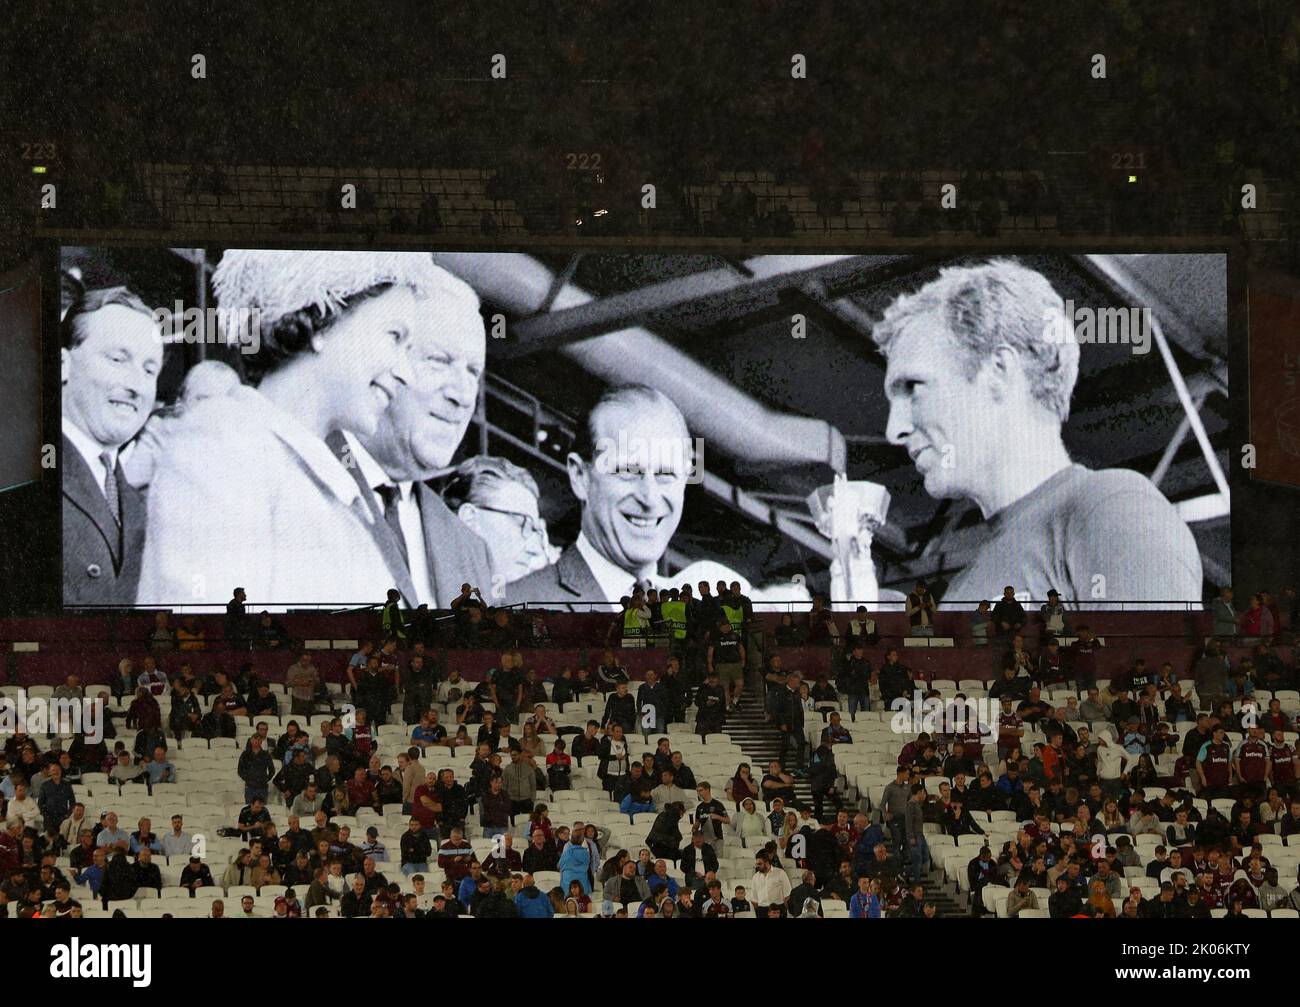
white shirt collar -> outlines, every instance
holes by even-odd
[[[585,532],[581,532],[575,544],[577,549],[589,568],[598,585],[605,600],[616,604],[620,598],[630,594],[634,582],[638,580],[636,575],[625,570],[598,552],[586,536]]]
[[[62,432],[69,440],[82,456],[102,487],[106,473],[100,456],[107,450],[110,454],[115,468],[119,447],[106,447],[98,443],[65,416],[62,420]]]
[[[393,480],[351,432],[344,432],[344,436],[352,456],[355,460],[368,486],[374,489],[387,484],[394,484],[398,486],[404,499],[409,499],[414,484],[411,480],[398,482]]]

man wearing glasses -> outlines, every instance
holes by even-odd
[[[459,519],[426,482],[445,473],[474,413],[485,364],[485,336],[477,295],[467,283],[436,267],[441,283],[411,334],[411,382],[398,386],[374,433],[364,436],[351,433],[331,435],[330,443],[359,484],[376,520],[370,525],[406,604],[445,610],[458,595],[462,584],[491,585],[493,569],[488,545]]]
[[[528,471],[502,457],[476,456],[462,462],[443,494],[444,500],[467,526],[487,543],[494,571],[509,584],[554,562],[559,554],[549,543],[545,522],[540,518],[539,505],[540,490],[534,478]]]

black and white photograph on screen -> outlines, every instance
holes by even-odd
[[[395,589],[404,604],[445,610],[468,583],[487,603],[606,610],[637,590],[737,583],[757,607],[786,608],[820,596],[835,609],[902,608],[920,581],[938,608],[968,610],[1011,591],[1037,603],[1055,591],[1065,606],[1195,608],[1231,580],[1226,256],[1219,254],[757,255],[276,250],[66,248],[63,383],[65,604],[214,608],[240,585],[257,608],[376,605]]]

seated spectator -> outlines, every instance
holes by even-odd
[[[613,799],[619,802],[620,811],[629,815],[654,811],[654,802],[652,797],[653,781],[646,776],[642,763],[636,761],[630,765],[629,773],[620,778],[611,795]]]
[[[480,865],[473,851],[472,844],[465,840],[460,827],[453,827],[449,836],[438,848],[438,865],[450,880],[459,881],[469,875],[471,862],[478,869]]]
[[[188,651],[200,651],[206,648],[206,632],[198,624],[196,616],[190,615],[183,618],[181,626],[175,631],[179,649],[183,652]]]
[[[1015,596],[1015,589],[1011,585],[1004,588],[1003,595],[994,607],[992,613],[993,631],[1000,636],[1011,637],[1018,633],[1027,620],[1026,615],[1022,606]]]
[[[782,614],[779,624],[774,631],[775,640],[777,647],[802,647],[806,641],[807,635],[804,629],[795,624],[793,617],[789,612]]]
[[[764,799],[770,807],[773,800],[779,798],[788,805],[795,800],[795,778],[783,770],[778,760],[772,760],[769,764],[768,772],[763,777],[761,784]]]
[[[605,649],[600,664],[596,667],[595,680],[601,692],[607,694],[613,691],[619,683],[628,683],[630,679],[625,667],[620,664],[615,653],[612,649]]]
[[[168,760],[166,749],[157,745],[152,752],[152,756],[144,764],[148,779],[151,788],[161,784],[170,784],[176,782],[174,765]]]
[[[496,841],[490,854],[482,863],[481,868],[484,874],[494,878],[505,879],[522,870],[522,858],[519,852],[513,849],[513,835],[506,832]]]
[[[141,782],[147,780],[148,774],[146,767],[132,763],[130,754],[123,749],[117,755],[115,764],[108,775],[111,781],[119,784]]]

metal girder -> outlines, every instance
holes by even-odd
[[[729,293],[771,295],[783,289],[799,289],[816,282],[823,291],[855,274],[864,274],[864,283],[877,262],[884,266],[902,256],[762,256],[744,263],[753,275],[748,278],[730,266],[667,280],[622,293],[604,296],[578,306],[534,315],[512,324],[511,337],[493,351],[508,357],[528,354],[647,323],[656,314],[681,308]]]
[[[1200,448],[1210,474],[1224,501],[1230,501],[1230,488],[1225,474],[1210,442],[1208,434],[1182,374],[1177,365],[1157,313],[1152,311],[1150,320],[1153,339],[1169,375],[1171,383],[1184,412],[1184,416]],[[1132,291],[1132,283],[1116,266],[1111,255],[1090,255],[1083,258],[1121,291]]]

